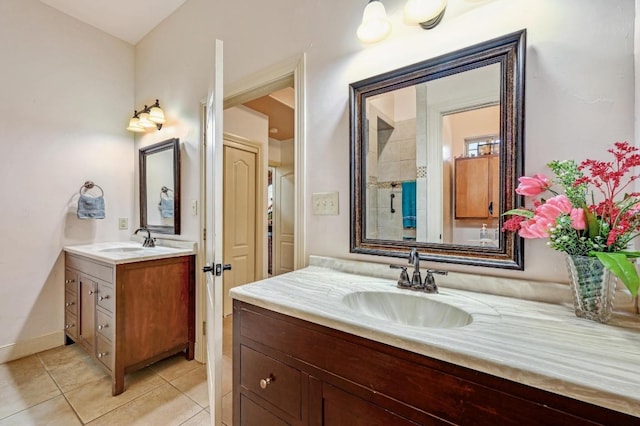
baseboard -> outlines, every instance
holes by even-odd
[[[53,333],[27,340],[21,341],[0,347],[0,364],[28,356],[40,352],[59,346],[64,344],[64,331],[59,331]]]

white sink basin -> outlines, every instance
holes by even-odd
[[[110,248],[107,248],[99,250],[100,252],[111,253],[121,253],[134,252],[141,251],[145,248],[141,247],[114,247]]]
[[[435,328],[453,328],[466,326],[473,320],[470,314],[460,308],[414,293],[375,292],[364,291],[347,294],[343,299],[343,303],[355,311],[365,315],[409,326]],[[437,298],[438,294],[433,296]]]

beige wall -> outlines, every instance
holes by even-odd
[[[128,115],[133,112],[134,48],[129,45],[65,15],[35,0],[2,0],[0,4],[0,55],[2,66],[0,85],[0,143],[2,147],[0,158],[0,232],[0,362],[61,344],[63,340],[64,271],[62,249],[64,245],[126,239],[131,230],[118,231],[118,217],[128,217],[132,226],[134,173],[133,138],[125,129]],[[107,215],[104,220],[80,220],[75,216],[78,190],[86,180],[92,180],[104,189]]]
[[[389,40],[377,45],[364,47],[356,40],[355,32],[362,15],[363,4],[338,0],[285,2],[257,2],[248,9],[241,2],[190,0],[137,46],[136,99],[140,101],[163,95],[168,105],[184,124],[193,123],[194,104],[206,95],[211,41],[215,36],[225,41],[225,83],[231,83],[292,57],[307,53],[306,106],[307,155],[306,160],[306,253],[378,261],[394,260],[349,254],[349,142],[348,83],[525,28],[527,29],[526,112],[526,173],[545,172],[545,163],[554,158],[604,157],[604,148],[617,140],[633,140],[633,41],[630,36],[633,28],[634,4],[632,0],[609,1],[595,0],[586,7],[581,0],[499,0],[471,3],[451,0],[443,21],[436,29],[428,31],[402,25],[402,0],[384,2],[395,28]],[[486,274],[546,280],[568,281],[561,255],[548,249],[542,241],[526,241],[525,272],[446,265],[447,269]],[[310,212],[310,193],[340,191],[340,216],[313,216]]]

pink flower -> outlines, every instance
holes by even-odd
[[[544,238],[548,237],[548,225],[538,220],[535,217],[526,221],[521,222],[520,227],[518,234],[523,238],[531,239],[538,238]]]
[[[549,188],[552,183],[549,178],[542,174],[537,174],[532,177],[528,177],[524,176],[519,178],[519,184],[515,191],[518,194],[526,196],[535,196],[543,192]]]
[[[572,208],[571,203],[565,195],[558,195],[551,198],[541,205],[536,208],[534,217],[537,221],[542,222],[546,225],[549,226],[553,225],[558,217],[563,214],[569,214]]]
[[[582,230],[586,229],[585,216],[584,212],[582,208],[573,208],[570,213],[571,223],[572,228],[576,230]]]

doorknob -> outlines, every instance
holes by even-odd
[[[215,267],[207,265],[202,268],[202,272],[206,273],[209,272],[213,273]]]
[[[221,276],[224,271],[230,270],[232,269],[232,265],[230,264],[216,264],[215,269],[215,275],[217,276]]]

